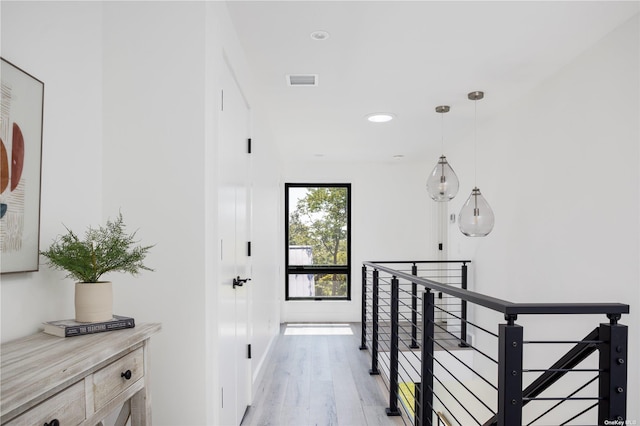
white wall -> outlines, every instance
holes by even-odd
[[[141,226],[140,236],[157,244],[148,262],[158,270],[142,277],[123,277],[115,291],[128,292],[117,305],[124,312],[134,312],[142,320],[163,322],[163,332],[154,339],[153,378],[154,424],[217,424],[218,390],[217,299],[219,244],[217,221],[218,118],[221,68],[229,62],[249,104],[254,99],[247,65],[223,3],[187,2],[136,2],[105,4],[104,22],[105,94],[104,210],[119,203],[128,206],[130,221]],[[269,246],[277,236],[275,225],[277,174],[267,128],[256,126],[255,156],[254,215],[260,219],[254,228],[254,280],[249,284],[253,292],[252,317],[252,340],[255,377],[271,341],[278,331],[279,319],[274,288],[277,271],[273,251]],[[252,105],[256,122],[261,123],[259,107]],[[271,219],[272,227],[259,226]]]
[[[139,322],[161,321],[164,330],[152,339],[152,387],[154,424],[206,424],[206,388],[215,378],[203,373],[211,353],[205,350],[209,328],[206,320],[205,281],[205,114],[205,13],[204,3],[150,2],[104,3],[103,22],[104,99],[103,198],[104,217],[115,215],[120,208],[133,229],[140,228],[138,235],[144,242],[156,244],[146,263],[157,271],[136,276],[114,276],[114,312],[135,316]]]
[[[102,214],[101,174],[102,134],[102,67],[101,45],[102,35],[101,4],[89,2],[20,2],[2,1],[0,5],[1,15],[1,54],[3,58],[15,64],[44,82],[44,99],[40,247],[45,250],[57,235],[64,232],[63,224],[73,229],[82,229],[101,220]],[[73,317],[73,283],[60,272],[53,272],[43,262],[39,272],[2,275],[1,340],[6,341],[35,332],[44,321]]]
[[[217,425],[217,327],[218,244],[217,223],[217,116],[220,88],[220,71],[226,56],[253,107],[256,146],[254,196],[254,215],[274,225],[256,229],[254,263],[256,303],[252,304],[254,377],[263,361],[279,325],[277,295],[278,255],[270,246],[278,237],[278,169],[266,119],[252,90],[249,69],[223,2],[2,2],[2,55],[45,81],[45,101],[41,243],[44,247],[63,229],[62,222],[75,230],[100,223],[121,211],[132,232],[136,228],[143,243],[156,244],[145,263],[156,270],[135,277],[119,274],[108,276],[114,283],[114,312],[134,316],[138,322],[161,322],[164,330],[152,339],[151,368],[154,424]],[[43,266],[39,273],[2,275],[2,341],[8,341],[37,331],[42,321],[74,316],[72,282]]]
[[[422,260],[435,258],[436,247],[432,233],[432,208],[425,189],[426,179],[432,165],[427,168],[420,164],[402,161],[376,164],[311,161],[285,164],[283,180],[287,183],[352,183],[352,199],[351,236],[352,240],[351,301],[284,301],[284,283],[279,290],[282,295],[282,318],[284,322],[309,321],[359,321],[361,314],[361,269],[363,261],[402,260]],[[284,184],[280,194],[284,201]]]
[[[487,238],[475,239],[464,237],[453,224],[451,248],[453,257],[470,257],[474,262],[476,291],[517,302],[618,302],[631,304],[631,313],[620,322],[630,326],[629,360],[637,360],[640,324],[638,313],[640,275],[638,269],[640,234],[638,219],[640,212],[639,184],[640,112],[639,24],[637,16],[575,59],[562,70],[497,116],[482,117],[482,103],[492,102],[490,90],[478,105],[478,185],[495,212],[497,225]],[[556,337],[582,338],[599,323],[609,321],[603,316],[557,317],[547,319],[520,317],[518,323],[525,325],[525,339]],[[461,194],[452,203],[453,211],[458,212],[473,186],[473,139],[471,135],[453,150],[460,161],[455,165],[461,179]],[[628,419],[638,419],[639,381],[638,370],[629,368]],[[537,350],[535,363],[540,367],[551,361],[550,351]],[[481,313],[477,320],[488,323],[496,316]]]

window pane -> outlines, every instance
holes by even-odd
[[[348,248],[347,243],[348,227],[348,191],[346,187],[289,187],[289,203],[288,207],[289,215],[289,265],[348,265]]]
[[[343,298],[347,296],[347,274],[340,274],[329,273],[327,274],[289,274],[288,281],[289,288],[288,294],[290,298],[323,297],[339,297]]]
[[[350,184],[290,184],[285,184],[286,246],[286,300],[305,299],[333,299],[350,300]]]

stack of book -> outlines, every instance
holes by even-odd
[[[136,327],[135,322],[133,318],[129,317],[114,315],[112,319],[108,321],[93,323],[81,323],[71,319],[54,321],[44,323],[44,332],[59,337],[69,337],[90,334]]]

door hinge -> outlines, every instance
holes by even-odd
[[[247,358],[250,359],[252,358],[251,348],[251,344],[248,344],[247,347]]]
[[[252,249],[251,245],[251,241],[248,241],[247,244],[247,255],[249,258],[252,254],[250,253],[252,253],[251,249]]]
[[[441,251],[443,250],[443,243],[439,243],[438,246],[438,250]]]
[[[224,90],[221,90],[221,111],[224,111]]]
[[[247,151],[250,155],[252,152],[252,140],[253,139],[249,138],[247,140]]]

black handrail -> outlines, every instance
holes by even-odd
[[[363,262],[364,265],[390,274],[395,277],[404,279],[422,286],[457,297],[464,301],[470,302],[502,313],[506,316],[526,315],[573,314],[629,314],[629,305],[617,303],[515,303],[467,290],[449,286],[429,279],[417,277],[409,273],[402,272],[375,262]],[[429,263],[462,262],[460,261],[447,261],[437,262],[433,261]],[[413,263],[412,261],[398,262],[383,262],[386,263]]]
[[[593,400],[598,401],[562,424],[566,423],[597,407],[598,424],[604,424],[612,419],[623,421],[626,415],[628,329],[618,322],[622,315],[629,313],[630,305],[619,303],[515,303],[466,290],[466,264],[471,261],[405,261],[363,262],[363,309],[362,313],[363,335],[361,349],[366,349],[367,336],[366,325],[371,325],[372,374],[385,373],[389,391],[388,415],[398,415],[400,398],[406,398],[406,390],[400,391],[400,383],[414,382],[413,407],[404,409],[413,419],[414,425],[432,425],[435,399],[460,424],[453,412],[437,394],[434,379],[476,423],[482,424],[436,376],[435,361],[450,375],[454,374],[434,357],[434,342],[475,375],[497,390],[497,412],[482,403],[492,415],[483,425],[507,426],[523,424],[523,407],[532,401],[556,400],[561,401],[537,417],[530,425],[565,401]],[[462,346],[474,349],[497,364],[497,388],[490,381],[436,341],[434,325],[443,328],[434,315],[436,311],[444,312],[466,324],[498,338],[498,359],[494,360],[471,344]],[[523,325],[514,324],[520,315],[591,315],[606,314],[610,322],[601,324],[581,341],[561,340],[523,340]],[[532,369],[524,365],[523,349],[525,345],[537,343],[571,343],[575,345],[547,369]],[[462,264],[459,277],[461,288],[418,276],[417,263],[453,263]],[[498,324],[499,333],[495,334],[467,320],[465,312],[467,302],[504,314],[507,324]],[[595,377],[567,396],[540,396],[569,371],[595,373]],[[436,305],[434,296],[439,293],[460,299],[462,312],[460,317]],[[596,351],[598,355],[598,368],[576,368]],[[410,364],[416,360],[421,363],[418,377],[401,365],[399,357]],[[575,396],[578,392],[598,380],[597,395]],[[378,339],[379,312],[383,315],[386,327],[384,344]],[[523,373],[543,373],[523,390]],[[367,318],[368,298],[368,268],[371,268],[371,318]],[[378,370],[378,350],[387,353],[388,365]],[[411,271],[394,269],[384,264],[412,264]],[[400,338],[398,326],[400,321],[411,321],[411,330],[403,326],[404,337]],[[403,283],[405,299],[400,300],[398,290]],[[456,379],[468,393],[478,398],[473,392]],[[408,293],[412,299],[410,305],[405,301]],[[466,337],[466,327],[462,327],[461,335]],[[411,291],[406,290],[407,283],[411,283]],[[400,341],[408,350],[400,349]],[[411,345],[405,336],[410,333]],[[422,286],[422,291],[418,294],[417,286]],[[452,270],[448,267],[434,271]],[[443,325],[449,322],[440,318]],[[382,281],[385,289],[379,289]],[[422,334],[418,340],[418,328]],[[423,305],[418,309],[419,299]],[[411,319],[405,315],[410,311]],[[445,329],[447,334],[457,337]]]

